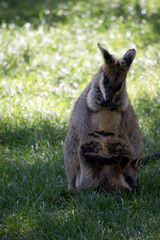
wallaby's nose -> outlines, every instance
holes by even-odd
[[[106,97],[106,101],[108,105],[111,104],[112,100],[110,97]]]

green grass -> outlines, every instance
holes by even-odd
[[[78,96],[96,73],[102,62],[102,58],[97,46],[98,41],[112,53],[121,58],[129,48],[136,48],[137,54],[132,68],[128,76],[128,92],[139,121],[145,145],[145,154],[160,150],[160,144],[160,53],[159,31],[160,27],[159,13],[160,9],[159,0],[146,1],[110,0],[67,1],[37,0],[5,0],[0,2],[0,140],[0,239],[5,240],[21,239],[88,240],[115,240],[119,239],[132,240],[160,239],[160,160],[141,168],[140,175],[139,191],[133,195],[103,193],[99,195],[90,190],[74,196],[64,203],[59,200],[66,194],[67,184],[64,171],[62,147],[72,109]]]

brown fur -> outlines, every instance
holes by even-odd
[[[94,187],[95,188],[101,185],[108,190],[118,191],[122,187],[132,191],[132,187],[125,180],[127,174],[135,175],[133,172],[137,173],[137,169],[133,165],[133,161],[141,157],[143,149],[143,143],[138,123],[126,90],[126,77],[130,66],[135,56],[135,50],[131,49],[124,55],[122,59],[116,59],[98,44],[104,58],[104,64],[100,69],[91,82],[82,93],[76,103],[71,118],[67,134],[63,148],[65,168],[68,181],[68,190],[76,190],[82,188]],[[98,158],[91,158],[84,153],[91,152],[102,154],[118,154],[119,156],[116,164],[113,160],[113,164],[101,164]],[[124,162],[124,158],[126,162],[122,164]]]

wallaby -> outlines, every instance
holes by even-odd
[[[96,188],[100,186],[107,190],[118,191],[121,187],[131,191],[137,187],[138,171],[138,167],[140,163],[143,150],[143,142],[136,116],[130,102],[126,89],[126,80],[127,74],[134,59],[136,54],[135,50],[131,49],[126,52],[122,59],[117,59],[113,56],[99,44],[98,45],[104,59],[104,63],[103,65],[90,83],[82,93],[76,102],[70,121],[66,138],[65,139],[63,149],[65,169],[68,181],[68,189],[69,191],[92,187]]]
[[[131,190],[135,192],[137,190],[138,186],[138,172],[139,168],[141,165],[145,165],[160,158],[160,152],[158,152],[151,154],[147,155],[143,155],[139,158],[129,163],[131,164],[126,164],[128,162],[126,158],[122,158],[121,164],[121,170],[117,175],[116,180],[112,178],[110,180],[109,176],[101,181],[98,187],[99,191],[102,188],[113,191],[119,188],[117,187],[121,185],[120,184],[119,178],[127,183]],[[119,156],[117,155],[107,155],[96,153],[95,153],[89,152],[91,153],[87,153],[84,155],[88,156],[87,161],[91,161],[90,165],[91,164],[95,165],[93,166],[105,165],[116,163],[116,164],[112,165],[114,168],[115,169],[113,174],[115,175],[117,172],[116,170],[118,166],[116,161],[117,161]],[[113,179],[115,183],[116,182],[116,183],[113,187],[112,181]],[[123,169],[123,165],[122,164],[125,164],[125,169]],[[120,175],[123,174],[124,180]],[[123,188],[125,184],[123,182]],[[111,170],[110,173],[111,175]]]
[[[101,176],[99,184],[97,189],[102,189],[102,188],[109,191],[119,191],[120,186],[121,187],[125,188],[125,190],[130,191],[136,191],[138,187],[138,170],[140,166],[142,163],[142,159],[146,159],[144,158],[146,157],[142,156],[140,158],[130,162],[128,157],[123,157],[119,163],[118,159],[119,161],[119,155],[106,155],[97,153],[93,153],[89,152],[91,153],[86,153],[87,157],[88,155],[87,162],[90,161],[90,165],[91,164],[98,167],[96,168],[97,170],[99,166],[101,166],[103,170]],[[109,171],[104,174],[104,170],[108,170]],[[107,165],[111,165],[110,169]]]

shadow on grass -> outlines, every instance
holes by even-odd
[[[66,126],[64,125],[56,125],[48,120],[38,120],[40,121],[34,123],[30,126],[28,126],[27,122],[22,123],[22,127],[20,124],[20,126],[9,124],[4,122],[0,122],[1,127],[0,136],[0,144],[12,149],[18,147],[28,147],[35,146],[36,142],[38,144],[42,142],[47,142],[45,143],[53,147],[54,146],[58,143],[59,144],[64,138],[66,131]]]
[[[64,4],[68,2],[65,0],[45,0],[47,1],[39,0],[29,0],[25,1],[15,0],[10,0],[2,1],[0,0],[0,4],[1,8],[0,13],[0,18],[2,22],[4,21],[10,23],[15,23],[20,26],[25,24],[27,22],[32,23],[35,27],[42,23],[43,20],[45,20],[45,23],[52,24],[50,23],[58,22],[60,21],[64,23],[66,19],[66,17],[65,13],[63,14],[57,14],[59,7],[57,7],[61,4]]]
[[[0,208],[2,212],[11,211],[12,213],[13,206],[20,208],[25,208],[28,206],[29,209],[40,205],[43,201],[49,207],[53,207],[53,203],[55,204],[62,196],[66,191],[66,183],[63,159],[62,150],[62,142],[64,138],[66,130],[65,123],[61,128],[61,125],[56,125],[47,120],[42,120],[30,126],[17,127],[7,123],[1,122],[0,141],[0,154],[1,158],[0,165],[0,180],[1,184],[0,189]]]
[[[69,20],[73,21],[73,15],[77,16],[79,19],[83,19],[83,15],[86,10],[89,15],[87,17],[93,19],[93,21],[97,22],[97,18],[105,17],[105,20],[102,24],[107,30],[110,24],[114,23],[110,20],[114,17],[116,18],[123,17],[125,23],[129,28],[134,23],[140,24],[145,20],[152,30],[152,35],[155,35],[155,41],[157,41],[156,36],[160,35],[159,34],[160,22],[159,14],[160,16],[160,7],[156,8],[156,12],[147,12],[144,5],[140,4],[139,0],[135,0],[132,4],[130,0],[122,0],[114,2],[110,0],[106,1],[107,2],[101,1],[87,1],[87,5],[85,0],[80,1],[70,0],[72,1],[62,0],[45,0],[47,1],[39,0],[29,0],[25,1],[15,0],[0,0],[0,21],[3,22],[14,23],[19,26],[23,25],[27,22],[32,23],[34,28],[41,24],[45,24],[52,25],[55,23],[60,22],[64,24]]]
[[[1,122],[1,131],[0,135],[1,143],[1,161],[0,174],[1,178],[0,193],[0,207],[3,218],[1,224],[4,230],[0,230],[0,236],[10,238],[14,238],[21,237],[21,239],[42,239],[46,238],[53,239],[58,236],[60,240],[69,238],[74,239],[78,236],[90,239],[98,239],[100,235],[102,239],[106,239],[106,236],[114,238],[117,231],[120,236],[123,232],[123,236],[118,239],[130,238],[131,236],[136,238],[139,232],[142,236],[146,237],[148,231],[153,234],[158,234],[158,226],[159,216],[157,213],[157,200],[159,197],[159,191],[157,192],[159,185],[159,174],[156,168],[148,173],[147,175],[143,174],[140,192],[131,198],[126,196],[115,196],[107,193],[99,197],[92,194],[84,194],[72,198],[68,203],[59,205],[58,201],[66,191],[66,185],[62,157],[62,153],[61,142],[64,138],[66,130],[65,125],[55,125],[47,120],[42,120],[30,126],[17,127]],[[159,127],[160,118],[159,113],[159,103],[157,98],[146,95],[139,99],[136,108],[139,115],[143,121],[149,121],[149,133],[152,132],[152,126]],[[5,153],[5,157],[3,160],[3,149],[9,149]],[[148,135],[144,131],[144,137],[148,140]],[[40,144],[40,149],[36,148],[36,144]],[[101,229],[105,229],[103,235]],[[27,157],[32,160],[27,161]],[[47,155],[42,154],[47,153]]]

